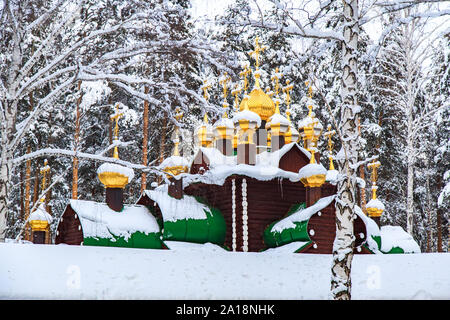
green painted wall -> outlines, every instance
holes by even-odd
[[[300,203],[292,205],[285,217],[272,223],[265,229],[263,237],[265,244],[270,248],[281,246],[295,241],[300,241],[304,242],[307,241],[311,241],[307,231],[307,227],[308,221],[294,222],[295,227],[286,229],[280,232],[272,231],[272,229],[275,224],[301,209],[307,208],[305,203]]]
[[[115,235],[113,239],[106,238],[102,238],[86,237],[83,241],[83,245],[92,246],[99,246],[120,247],[135,248],[158,249],[162,249],[161,232],[145,234],[141,232],[134,232],[126,241],[124,237],[116,237]]]
[[[226,230],[226,225],[225,220],[221,212],[216,208],[208,207],[208,210],[204,210],[207,219],[182,219],[175,221],[164,221],[163,242],[164,240],[171,241],[182,241],[198,243],[204,243],[209,242],[220,245],[224,245]],[[205,204],[201,198],[196,197],[197,201],[203,204]]]

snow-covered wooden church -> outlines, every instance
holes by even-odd
[[[287,106],[285,116],[280,113],[280,75],[277,71],[272,79],[275,83],[273,97],[261,89],[259,63],[261,48],[257,41],[253,53],[256,63],[254,72],[247,66],[241,74],[244,84],[242,102],[237,102],[239,92],[233,91],[235,98],[234,117],[229,117],[225,100],[223,117],[211,126],[205,113],[203,124],[195,131],[199,150],[191,163],[179,154],[179,140],[175,139],[173,155],[162,162],[159,167],[166,172],[169,183],[144,191],[137,204],[124,204],[124,187],[133,177],[132,170],[116,164],[102,164],[96,173],[106,189],[106,203],[81,200],[71,200],[59,222],[55,243],[144,248],[169,248],[181,243],[214,244],[230,251],[257,252],[269,249],[303,253],[331,253],[335,236],[335,211],[336,184],[339,176],[333,165],[331,138],[334,132],[329,128],[327,133],[330,154],[328,170],[320,164],[320,153],[317,148],[317,143],[323,131],[323,127],[314,114],[311,87],[307,105],[309,112],[307,117],[299,122],[297,130],[290,119],[290,91],[293,86],[288,84],[282,89],[285,94]],[[420,252],[419,246],[402,228],[389,226],[379,227],[379,219],[384,209],[383,204],[376,197],[376,169],[378,164],[374,162],[371,166],[373,170],[372,200],[367,204],[368,217],[358,206],[354,223],[355,253],[389,253]],[[247,78],[252,71],[255,84],[249,95]],[[223,83],[225,99],[227,95],[226,78]],[[204,94],[207,99],[207,86],[205,82]],[[177,119],[181,120],[182,114],[177,112]],[[119,158],[116,146],[115,157]]]

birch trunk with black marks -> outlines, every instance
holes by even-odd
[[[357,189],[356,181],[358,153],[358,134],[359,108],[357,98],[357,80],[358,76],[357,63],[357,48],[359,32],[358,17],[358,0],[343,0],[343,6],[344,15],[342,65],[343,70],[342,79],[341,98],[342,102],[341,109],[341,121],[340,125],[342,134],[343,144],[341,152],[345,156],[338,161],[340,171],[346,175],[346,179],[338,182],[338,197],[336,201],[336,236],[333,247],[333,259],[331,283],[331,290],[332,298],[338,300],[351,300],[351,267],[353,256],[354,239],[353,230],[354,211]]]

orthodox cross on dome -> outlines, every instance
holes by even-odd
[[[311,153],[310,163],[312,164],[316,163],[315,158],[316,147],[314,145],[308,149]],[[316,119],[314,119],[311,123],[309,128],[311,131],[312,132],[314,131],[314,127],[318,124],[318,120]]]
[[[211,84],[208,84],[207,80],[205,79],[201,88],[203,91],[203,96],[208,103],[209,99],[209,95],[208,90],[209,89],[211,88]],[[208,120],[207,113],[205,109],[204,119],[204,123],[207,124]]]
[[[282,92],[285,93],[285,102],[287,107],[286,110],[287,119],[291,122],[290,117],[290,91],[294,90],[293,89],[293,85],[291,83],[290,85],[290,80],[286,80],[286,86],[282,88]]]
[[[223,118],[227,118],[228,117],[227,114],[226,109],[228,106],[227,100],[228,92],[228,82],[232,81],[231,80],[231,79],[226,72],[225,72],[222,78],[219,82],[222,86],[223,92],[223,105],[224,111]]]
[[[328,125],[327,129],[328,131],[324,133],[324,137],[325,135],[328,139],[329,161],[330,159],[330,169],[328,170],[334,170],[333,158],[332,154],[333,148],[334,142],[333,144],[332,138],[335,134],[336,133],[335,130],[331,130],[331,125]]]
[[[260,46],[259,43],[259,37],[256,37],[255,39],[255,43],[254,50],[250,52],[249,51],[250,56],[254,56],[254,58],[256,62],[255,67],[256,65],[256,70],[259,70],[259,59],[260,53],[264,51],[267,48],[264,46]]]
[[[309,82],[310,81],[305,81],[305,85],[308,86],[308,104],[307,106],[309,110],[308,116],[312,116],[312,111],[313,107],[312,102],[313,91],[312,87]]]
[[[280,89],[279,81],[283,74],[279,72],[279,68],[278,67],[275,69],[275,73],[272,75],[271,79],[274,84],[275,95],[278,96]]]
[[[203,97],[204,97],[207,102],[209,99],[208,88],[209,90],[211,88],[211,84],[208,84],[207,80],[204,80],[203,82],[203,86],[201,88],[203,91]]]
[[[179,156],[179,127],[180,126],[176,125],[175,130],[175,137],[174,142],[173,140],[175,146],[173,155],[175,156]],[[177,107],[175,111],[175,118],[178,122],[182,119],[183,115],[183,113],[179,107]],[[205,115],[206,117],[206,112]]]
[[[248,81],[247,77],[250,75],[251,71],[248,65],[247,63],[244,67],[244,70],[238,74],[243,78],[243,82],[244,88],[243,86],[244,94],[247,94],[248,85]]]
[[[234,110],[238,110],[239,108],[239,96],[238,96],[242,90],[239,86],[236,82],[234,90],[231,91],[231,95],[235,96],[234,97]]]
[[[111,121],[115,121],[114,136],[114,140],[117,141],[118,141],[119,129],[118,122],[120,118],[124,116],[123,112],[119,112],[119,103],[116,103],[115,108],[116,110],[114,114],[110,116]],[[119,158],[118,153],[118,149],[116,145],[114,148],[114,153],[113,157],[117,159]]]
[[[374,160],[370,163],[368,164],[368,168],[372,170],[371,176],[371,180],[375,186],[377,179],[377,170],[381,165],[380,161]]]
[[[41,175],[42,173],[42,188],[41,186],[42,191],[44,191],[46,187],[46,177],[49,171],[50,171],[50,167],[49,167],[47,159],[45,159],[44,162],[44,168],[43,166],[40,170]],[[43,196],[40,200],[40,201],[42,204],[45,200]]]
[[[256,88],[260,88],[259,77],[260,79],[259,64],[260,53],[264,51],[267,48],[264,46],[260,46],[259,43],[259,37],[256,37],[255,40],[255,47],[253,51],[249,52],[250,56],[254,56],[256,69],[254,73],[255,81],[255,86]]]
[[[276,109],[275,107],[275,113],[279,114],[280,112],[280,98],[279,100],[278,95],[280,92],[280,79],[283,75],[283,74],[279,72],[278,67],[277,69],[276,67],[275,72],[270,79],[274,84],[274,91],[276,99],[275,100]]]

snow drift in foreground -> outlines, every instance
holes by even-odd
[[[257,253],[227,252],[213,244],[185,246],[181,243],[168,250],[135,249],[58,245],[44,245],[1,243],[0,248],[0,299],[329,299],[332,255],[294,254],[276,252]],[[450,299],[450,275],[448,268],[450,261],[450,253],[434,254],[354,255],[352,271],[352,299]]]

